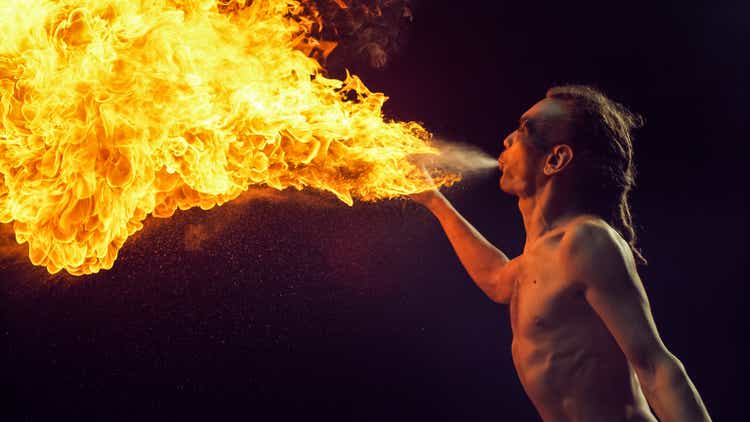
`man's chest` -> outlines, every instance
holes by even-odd
[[[581,308],[584,304],[582,294],[575,284],[566,279],[554,256],[550,254],[525,254],[515,259],[512,267],[514,284],[510,305],[511,324],[515,338],[522,338],[533,340],[541,336],[548,335],[558,330],[581,312]]]

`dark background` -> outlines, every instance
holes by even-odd
[[[285,193],[210,210],[181,212],[168,221],[149,221],[145,230],[126,244],[112,270],[88,277],[48,276],[45,270],[6,257],[0,272],[0,420],[220,420],[224,419],[413,420],[535,421],[540,419],[522,389],[511,362],[508,310],[487,300],[465,274],[433,216],[411,202],[391,201],[347,207],[324,194]],[[354,66],[371,89],[389,94],[386,115],[402,120],[418,120],[439,136],[476,145],[493,155],[499,152],[501,138],[515,127],[518,117],[555,83],[591,83],[646,117],[647,125],[637,133],[635,148],[640,182],[631,199],[641,245],[651,264],[640,269],[661,335],[669,349],[681,359],[715,421],[746,421],[744,322],[746,271],[746,158],[740,151],[748,141],[745,123],[748,6],[740,3],[594,2],[479,2],[425,1],[417,8],[408,48],[383,71]],[[523,249],[523,229],[515,201],[497,190],[497,173],[467,180],[445,194],[492,241],[513,257]]]

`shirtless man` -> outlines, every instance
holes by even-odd
[[[527,237],[522,255],[510,260],[467,222],[437,190],[415,195],[411,198],[427,207],[438,218],[467,273],[492,301],[510,305],[513,361],[523,387],[545,422],[580,421],[594,422],[655,421],[649,405],[662,422],[711,421],[707,411],[680,361],[669,352],[659,337],[636,265],[636,260],[646,263],[637,248],[626,196],[634,183],[630,130],[639,124],[639,118],[591,87],[566,86],[549,89],[547,96],[522,115],[518,128],[504,139],[504,149],[499,158],[501,190],[517,197]]]

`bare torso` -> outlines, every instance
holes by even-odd
[[[513,332],[512,353],[515,367],[524,388],[545,422],[599,422],[642,421],[655,422],[633,370],[607,328],[586,301],[580,283],[562,279],[557,251],[567,226],[550,232],[538,240],[521,255],[507,264],[515,284],[510,304],[511,323]]]

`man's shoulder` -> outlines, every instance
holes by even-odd
[[[591,253],[607,247],[618,246],[623,240],[614,228],[613,228],[605,221],[599,217],[586,215],[573,219],[565,226],[561,241],[561,246],[569,253]]]
[[[618,232],[603,220],[599,218],[580,218],[570,223],[561,239],[559,251],[561,261],[568,271],[588,280],[600,278],[603,274],[628,273],[636,265],[631,251],[626,241],[620,236]]]

